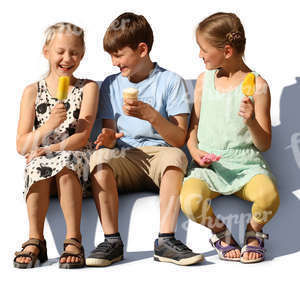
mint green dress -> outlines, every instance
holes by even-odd
[[[199,141],[198,148],[209,153],[213,153],[222,156],[220,160],[211,164],[208,168],[201,168],[196,162],[192,161],[189,168],[185,181],[191,178],[197,178],[206,182],[210,190],[226,195],[232,194],[238,191],[256,175],[260,174],[264,174],[268,176],[275,182],[275,178],[271,173],[267,164],[258,150],[253,143],[251,135],[242,117],[238,115],[241,101],[244,96],[241,89],[241,84],[231,92],[223,93],[215,89],[215,74],[217,70],[210,70],[205,73],[204,84],[202,92],[200,117],[197,136]],[[256,72],[252,72],[256,77],[259,76]],[[254,101],[252,97],[249,98]]]

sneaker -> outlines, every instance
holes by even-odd
[[[115,262],[119,261],[123,259],[123,242],[120,240],[113,243],[109,243],[105,238],[105,241],[99,244],[91,253],[86,260],[86,265],[89,266],[101,267],[110,265]]]
[[[181,241],[174,238],[170,238],[168,239],[163,239],[160,241],[156,238],[154,245],[154,260],[164,262],[168,262],[180,265],[192,265],[204,260],[204,256],[201,254],[195,253],[185,245]]]

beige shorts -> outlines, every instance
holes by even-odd
[[[185,174],[188,162],[186,156],[183,151],[178,148],[173,147],[151,146],[143,146],[145,147],[133,148],[113,149],[103,148],[96,151],[90,156],[90,170],[91,174],[95,169],[101,169],[103,163],[110,166],[114,173],[119,191],[124,192],[133,192],[145,190],[156,190],[160,187],[161,179],[167,167],[173,166],[179,168]]]

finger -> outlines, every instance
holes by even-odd
[[[122,132],[120,133],[116,133],[115,136],[116,139],[120,138],[124,136],[124,133]]]
[[[96,149],[99,149],[100,145],[101,147],[103,143],[101,142],[99,142],[98,144],[97,142]]]
[[[130,99],[129,98],[126,102],[127,105],[132,106],[138,106],[139,104],[139,102],[135,100]]]

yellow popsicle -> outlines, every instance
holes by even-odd
[[[242,91],[245,96],[250,97],[248,96],[253,96],[255,92],[256,87],[255,82],[255,75],[252,73],[248,73],[244,80],[242,84]]]
[[[70,79],[68,76],[63,76],[59,77],[58,87],[57,89],[56,98],[61,101],[65,100],[66,99],[68,95],[68,91]]]

